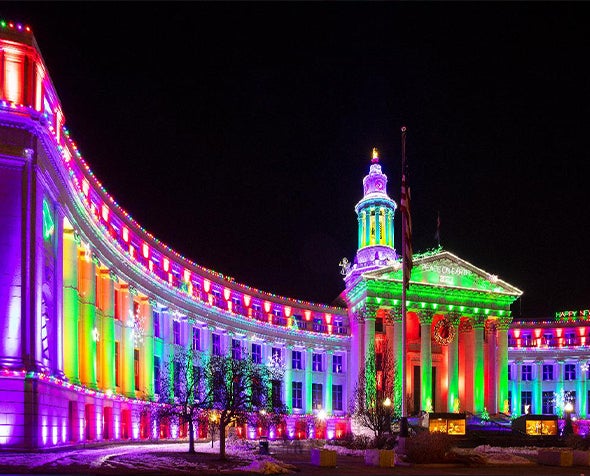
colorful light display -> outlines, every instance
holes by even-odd
[[[522,324],[510,334],[510,304],[523,292],[442,248],[415,255],[407,298],[407,328],[401,326],[401,265],[394,246],[394,218],[397,205],[387,194],[387,177],[382,172],[378,151],[374,148],[368,174],[363,181],[363,198],[354,206],[358,217],[358,248],[355,259],[343,267],[345,308],[299,300],[256,289],[185,258],[145,230],[111,197],[89,167],[64,124],[66,119],[29,26],[0,21],[0,51],[10,51],[10,58],[0,58],[5,87],[0,89],[0,187],[7,199],[0,211],[0,360],[0,397],[4,403],[0,425],[0,448],[32,448],[90,441],[167,437],[183,433],[184,429],[146,419],[145,407],[157,404],[158,372],[179,347],[189,347],[200,353],[230,352],[235,341],[264,361],[279,354],[286,367],[281,392],[290,412],[285,427],[271,428],[272,434],[342,436],[351,429],[346,406],[369,354],[378,358],[380,341],[392,346],[396,379],[392,382],[393,410],[399,408],[402,398],[410,398],[412,410],[498,412],[505,401],[520,402],[508,380],[509,352],[530,348],[522,343],[528,325]],[[307,424],[314,415],[322,415],[322,428]],[[402,356],[401,333],[405,333],[409,352]],[[367,392],[374,392],[377,375],[368,381]],[[574,337],[585,345],[586,328]],[[400,395],[404,378],[410,395]],[[255,429],[241,428],[242,435],[256,434]],[[569,337],[556,338],[562,348]],[[24,400],[33,393],[35,404]]]

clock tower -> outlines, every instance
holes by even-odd
[[[358,248],[355,260],[355,267],[363,272],[389,265],[398,258],[394,246],[394,214],[398,204],[387,195],[387,176],[382,172],[377,149],[374,147],[369,173],[363,180],[363,198],[356,204],[355,209],[358,219]]]

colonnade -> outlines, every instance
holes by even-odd
[[[588,414],[588,405],[589,393],[587,367],[590,362],[586,360],[579,360],[578,355],[572,355],[570,359],[566,356],[557,357],[551,356],[543,356],[527,359],[520,357],[511,362],[512,372],[510,383],[511,400],[510,404],[513,414],[539,414],[548,413],[544,411],[543,393],[550,395],[550,404],[553,409],[553,413],[563,412],[565,403],[573,400],[573,413],[579,417],[586,418]],[[573,365],[576,372],[576,378],[572,380],[566,380],[565,365]],[[523,379],[523,365],[531,366],[531,373],[527,381]],[[558,371],[544,377],[542,368],[547,365]],[[529,407],[525,408],[524,392],[530,392],[530,400]],[[508,370],[508,361],[506,366]]]
[[[63,347],[65,376],[73,383],[104,392],[119,393],[131,398],[153,397],[153,331],[152,308],[147,297],[140,294],[131,286],[122,282],[109,270],[100,264],[88,246],[83,244],[72,227],[66,224],[63,231],[63,309],[64,331]]]
[[[464,315],[456,310],[443,313],[430,309],[411,309],[407,311],[416,315],[419,328],[419,350],[414,339],[412,347],[408,345],[409,326],[406,330],[407,354],[403,356],[402,341],[402,317],[400,308],[381,308],[364,306],[352,316],[355,323],[354,331],[362,344],[352,347],[352,361],[360,362],[351,374],[358,375],[375,339],[375,322],[378,315],[384,319],[384,333],[392,355],[396,380],[391,394],[400,399],[401,379],[406,378],[407,397],[419,388],[419,410],[456,412],[466,410],[480,414],[486,409],[490,414],[503,411],[508,398],[508,339],[507,332],[511,319],[482,314]],[[433,362],[433,324],[444,318],[453,329],[443,345],[437,344],[437,360]],[[415,381],[413,369],[415,365],[419,365],[419,382]],[[433,383],[433,367],[437,367],[436,381]],[[433,388],[437,390],[438,401],[434,402]]]

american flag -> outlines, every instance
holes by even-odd
[[[410,209],[410,188],[406,186],[406,181],[405,172],[402,175],[401,202],[401,209],[404,232],[402,237],[403,241],[402,257],[403,261],[403,278],[405,289],[409,288],[409,284],[411,272],[413,265],[412,257],[413,253],[412,246],[412,229]]]

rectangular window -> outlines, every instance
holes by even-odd
[[[232,358],[235,360],[241,360],[242,356],[242,345],[240,340],[238,339],[232,339]]]
[[[174,379],[173,383],[174,395],[178,397],[180,397],[180,370],[181,364],[177,361],[176,360],[173,364],[173,373]]]
[[[292,353],[292,369],[298,370],[302,370],[303,367],[302,362],[302,352],[293,350]]]
[[[522,391],[521,394],[521,412],[522,414],[526,414],[531,412],[532,398],[532,392],[530,391]]]
[[[120,305],[121,293],[119,289],[115,288],[114,293],[114,316],[116,320],[121,320]]]
[[[521,370],[521,376],[523,381],[532,381],[532,366],[533,365],[523,364]]]
[[[550,391],[543,391],[542,394],[542,413],[545,414],[553,414],[554,412],[554,392]]]
[[[160,330],[160,313],[157,311],[153,311],[153,323],[154,337],[161,337]]]
[[[566,404],[567,402],[571,403],[574,409],[574,413],[575,412],[576,404],[576,391],[570,391],[566,392]]]
[[[279,348],[273,347],[271,351],[271,353],[272,359],[278,362],[282,361],[281,360],[281,349]]]
[[[323,388],[322,384],[312,383],[312,405],[313,409],[321,409],[323,405]]]
[[[138,349],[134,349],[134,382],[135,390],[139,390],[140,383],[140,371],[139,367],[140,361],[140,354]]]
[[[543,364],[542,370],[543,374],[542,377],[543,381],[552,381],[554,378],[553,372],[555,367],[551,364]]]
[[[565,335],[565,344],[568,345],[575,345],[576,343],[575,333],[573,332],[566,332]]]
[[[302,403],[303,399],[302,392],[302,382],[292,382],[292,407],[295,409],[302,409]]]
[[[276,408],[280,407],[282,404],[282,382],[279,380],[273,380],[271,384],[271,393],[272,405],[275,409]]]
[[[384,331],[384,327],[383,322],[384,322],[382,317],[377,317],[375,321],[375,331],[378,332],[382,332]]]
[[[333,385],[332,388],[332,406],[333,410],[338,411],[342,411],[343,409],[343,386],[341,385]]]
[[[262,355],[261,346],[260,344],[252,343],[252,359],[254,363],[259,364],[262,362]]]
[[[548,346],[552,346],[554,345],[553,340],[553,334],[549,333],[545,333],[543,337],[544,343],[544,344]]]
[[[193,351],[200,351],[201,349],[200,333],[200,329],[196,327],[193,327],[192,345]]]
[[[512,365],[510,364],[508,364],[507,374],[508,376],[508,380],[512,380]]]
[[[214,298],[213,301],[213,305],[220,305],[222,301],[221,300],[221,293],[218,291],[213,289],[212,294]]]
[[[508,413],[511,414],[512,414],[512,391],[509,390],[508,393]]]
[[[333,355],[332,364],[332,369],[333,373],[341,373],[343,372],[342,361],[342,355]]]
[[[564,379],[567,381],[575,380],[576,378],[576,371],[575,364],[565,364],[564,371]]]
[[[213,335],[212,333],[212,354],[216,356],[220,356],[221,354],[221,342],[220,335],[214,333]]]
[[[154,356],[154,391],[155,395],[160,393],[161,383],[161,368],[160,359],[158,356]]]
[[[322,367],[322,356],[321,354],[313,353],[312,356],[312,370],[321,372],[323,370]]]
[[[236,297],[232,297],[231,302],[232,300],[232,310],[235,312],[241,312],[242,307],[240,298]]]
[[[173,334],[174,344],[179,345],[181,344],[180,335],[180,322],[176,321],[173,321]]]
[[[115,353],[114,357],[115,371],[115,385],[118,386],[120,385],[119,372],[120,368],[119,364],[120,358],[119,356],[120,352],[120,345],[118,341],[116,341],[115,344]]]
[[[299,329],[303,329],[306,327],[302,315],[294,314],[293,317],[294,321]]]

